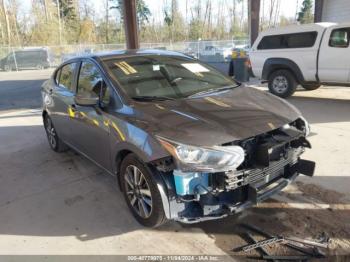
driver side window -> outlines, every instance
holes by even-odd
[[[98,96],[101,102],[106,105],[109,104],[110,95],[109,90],[98,68],[91,62],[87,61],[83,61],[81,65],[78,81],[78,94],[84,96]]]

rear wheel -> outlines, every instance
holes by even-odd
[[[149,227],[157,227],[165,223],[167,219],[164,212],[163,205],[160,194],[158,190],[157,185],[153,178],[153,175],[147,166],[133,154],[128,154],[122,162],[120,176],[121,174],[121,184],[124,196],[128,206],[137,221],[144,226]]]
[[[286,98],[292,95],[295,91],[297,87],[297,83],[296,80],[294,76],[290,71],[286,70],[277,70],[270,75],[268,81],[268,85],[270,92],[277,96],[284,98]]]
[[[5,65],[4,68],[4,70],[8,72],[11,71],[12,71],[12,69],[10,65]]]
[[[315,90],[317,89],[322,85],[318,84],[306,84],[302,85],[303,88],[307,90]]]
[[[46,115],[44,118],[44,125],[48,140],[50,147],[56,152],[63,152],[67,150],[68,148],[68,147],[58,136],[55,128],[50,117]]]

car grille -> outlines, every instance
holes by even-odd
[[[247,169],[236,171],[229,172],[225,173],[226,177],[225,178],[225,186],[226,190],[231,190],[241,186],[253,183],[260,181],[269,175],[273,177],[280,175],[284,171],[284,167],[288,165],[293,165],[297,162],[299,157],[304,150],[302,147],[295,149],[290,149],[286,158],[282,157],[282,158],[276,161],[271,161],[268,167],[260,168]]]

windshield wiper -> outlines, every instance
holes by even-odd
[[[187,97],[190,98],[195,97],[206,94],[215,93],[227,90],[232,89],[240,85],[232,85],[230,86],[226,86],[218,88],[213,88],[198,92],[193,94]]]
[[[171,100],[175,100],[174,98],[165,96],[133,96],[132,99],[142,101],[156,101]]]

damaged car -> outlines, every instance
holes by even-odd
[[[154,227],[159,226],[169,219],[189,223],[221,218],[241,211],[278,193],[300,174],[313,176],[315,162],[301,159],[303,152],[311,146],[306,138],[310,132],[309,124],[295,107],[274,95],[241,85],[208,65],[181,53],[159,50],[129,50],[89,55],[68,60],[57,68],[50,79],[43,84],[42,91],[44,125],[50,147],[57,152],[62,152],[70,148],[84,156],[116,178],[127,204],[136,220],[144,226]]]

